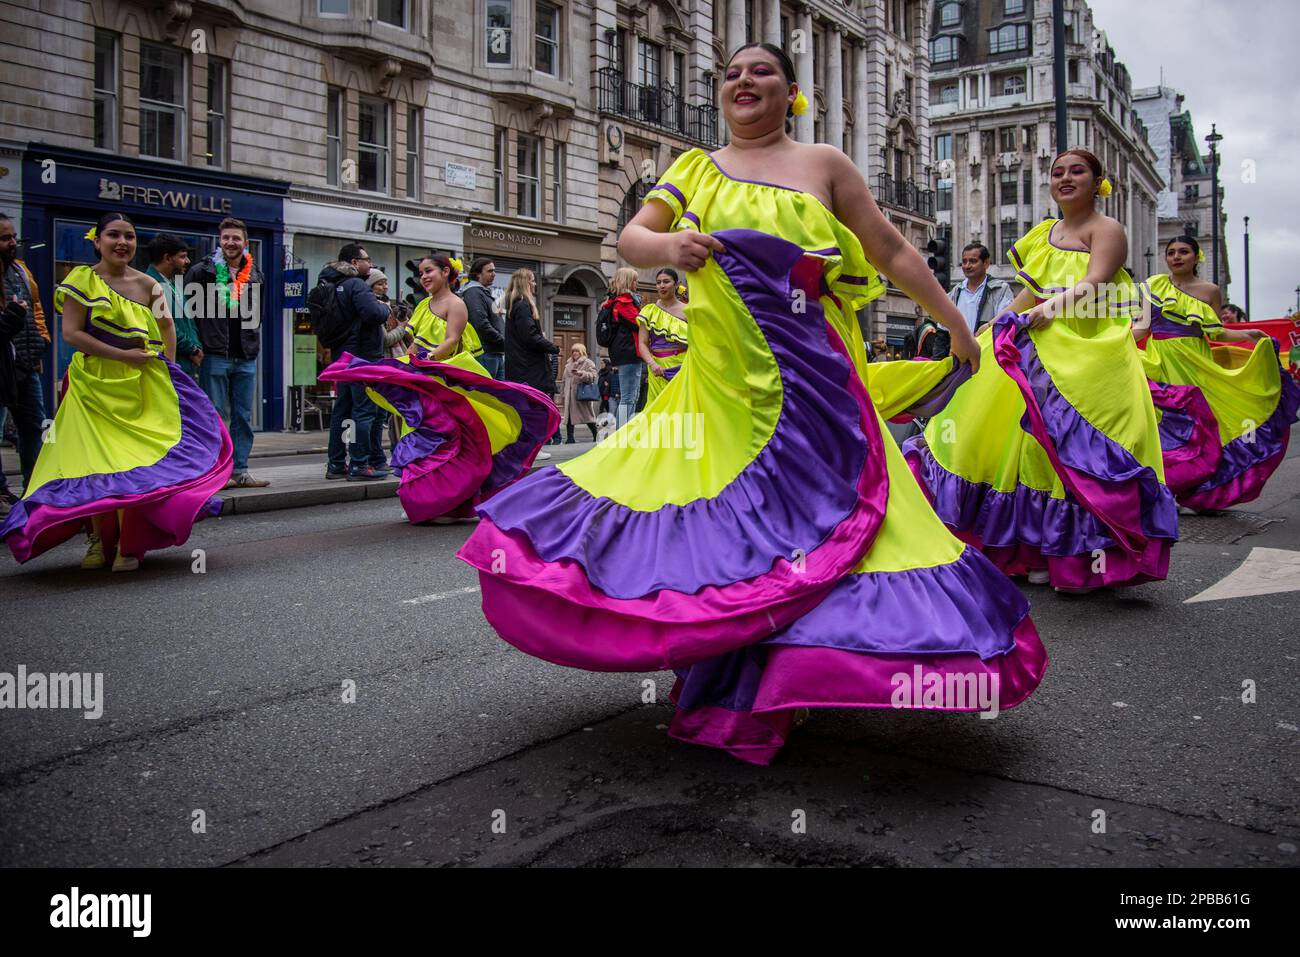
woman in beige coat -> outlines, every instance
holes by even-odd
[[[597,402],[578,400],[577,393],[580,385],[597,383],[598,369],[588,356],[585,345],[576,342],[572,347],[563,373],[560,395],[559,409],[566,426],[567,445],[575,443],[574,430],[575,424],[588,426],[594,442],[597,438],[596,411]]]

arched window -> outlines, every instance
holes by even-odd
[[[638,179],[628,189],[621,204],[617,226],[617,230],[621,231],[640,209],[646,196],[654,184],[648,184],[642,179]]]
[[[1004,78],[1002,95],[1019,95],[1025,92],[1026,86],[1024,77],[1020,75],[1011,75]]]
[[[940,88],[937,102],[941,105],[946,104],[958,103],[958,86],[955,84],[949,84]]]

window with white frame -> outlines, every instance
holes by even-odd
[[[376,19],[389,25],[405,30],[409,29],[408,16],[408,0],[377,0]]]
[[[560,9],[551,3],[537,2],[535,10],[535,68],[537,72],[551,76],[559,76],[560,68]]]
[[[342,157],[343,101],[343,93],[341,89],[330,87],[327,92],[327,157],[326,180],[328,185],[339,186]]]
[[[1005,76],[1003,80],[1002,95],[1024,95],[1026,87],[1025,79],[1022,75],[1016,74]]]
[[[1087,147],[1088,145],[1088,124],[1087,120],[1079,119],[1071,119],[1070,124],[1070,136],[1069,145]]]
[[[953,207],[953,179],[943,179],[938,181],[936,196],[936,211],[951,211]]]
[[[512,4],[511,0],[488,0],[486,7],[486,28],[485,32],[486,52],[486,61],[489,66],[510,66],[512,62],[511,50]]]
[[[118,41],[116,34],[95,30],[94,70],[94,146],[103,149],[116,149],[118,145]]]
[[[953,36],[941,36],[930,40],[930,55],[932,62],[938,63],[956,60],[959,56],[960,44],[960,38]]]
[[[540,174],[541,142],[538,138],[518,132],[516,136],[517,141],[515,173],[516,193],[516,214],[522,217],[540,218],[540,193],[541,179]]]
[[[946,27],[958,25],[961,19],[961,8],[959,3],[955,2],[949,2],[940,6],[940,25]]]
[[[498,127],[495,131],[494,150],[494,203],[493,207],[496,212],[504,214],[508,212],[506,207],[507,187],[506,179],[507,163],[508,135],[506,129]]]
[[[207,94],[207,165],[223,168],[227,165],[228,157],[229,66],[227,62],[210,57],[208,63]]]
[[[660,83],[660,68],[661,46],[640,37],[638,44],[636,83],[648,87],[658,87]]]
[[[935,161],[938,162],[952,158],[952,152],[953,138],[951,133],[938,134],[934,139],[935,153]]]
[[[1019,15],[1025,13],[1025,0],[1005,0],[1004,14],[1007,16]]]
[[[563,144],[557,142],[553,145],[552,196],[553,217],[555,222],[560,223],[564,222],[566,201],[565,192],[565,149]]]
[[[363,96],[359,102],[358,125],[358,163],[357,168],[358,188],[365,191],[384,193],[389,192],[390,150],[390,105],[384,100]]]
[[[937,100],[937,105],[953,104],[957,103],[959,91],[957,84],[947,84],[939,89]]]
[[[140,105],[139,146],[141,155],[173,160],[183,160],[185,156],[184,144],[187,131],[186,112],[186,57],[179,49],[142,43],[140,49]]]
[[[988,31],[989,43],[989,54],[1028,50],[1029,25],[1024,23],[1009,23]]]
[[[421,191],[420,187],[422,174],[421,150],[423,130],[422,110],[418,107],[408,107],[407,114],[406,149],[406,197],[419,201]]]

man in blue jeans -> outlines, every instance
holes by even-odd
[[[45,353],[50,341],[36,284],[25,263],[17,257],[17,240],[15,226],[7,216],[0,214],[0,268],[3,296],[0,307],[10,312],[13,335],[0,336],[0,347],[10,351],[9,378],[0,391],[0,408],[7,408],[14,419],[23,485],[28,486],[41,448],[46,416],[41,378]],[[7,490],[7,484],[0,474],[0,490]]]
[[[384,458],[382,443],[382,424],[384,413],[370,398],[363,383],[338,383],[338,394],[331,418],[326,478],[353,481],[370,481],[382,479],[391,474]],[[326,265],[319,274],[318,285],[331,285],[341,311],[352,323],[348,339],[338,348],[338,353],[347,352],[358,358],[374,361],[384,357],[384,327],[391,313],[389,307],[378,299],[366,280],[371,270],[371,261],[366,250],[357,243],[349,243],[341,248],[338,261]],[[351,430],[347,444],[348,464],[344,450],[344,431],[350,420]]]
[[[265,487],[270,481],[255,479],[247,469],[253,443],[252,412],[256,390],[257,360],[260,349],[260,329],[264,277],[247,251],[247,229],[242,221],[229,217],[219,224],[219,250],[195,263],[185,274],[185,296],[187,311],[197,327],[203,354],[199,382],[230,430],[233,446],[233,474],[226,487]]]

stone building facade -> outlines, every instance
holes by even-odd
[[[940,229],[950,230],[955,264],[965,243],[981,241],[993,252],[993,274],[1007,279],[1013,272],[1006,254],[1014,241],[1043,219],[1060,215],[1050,197],[1049,176],[1056,143],[1051,0],[936,0],[931,23],[930,111],[936,161],[936,215]],[[1156,201],[1164,182],[1142,118],[1135,109],[1129,74],[1093,22],[1091,9],[1081,0],[1066,0],[1068,145],[1085,147],[1097,155],[1115,186],[1111,197],[1100,201],[1100,209],[1126,226],[1129,238],[1129,268],[1139,280],[1162,266],[1154,250],[1157,239]]]
[[[1207,259],[1199,273],[1212,280],[1213,196],[1213,176],[1210,156],[1202,153],[1203,137],[1198,138],[1190,111],[1184,109],[1184,95],[1163,85],[1135,90],[1133,100],[1134,108],[1146,124],[1166,185],[1158,195],[1158,230],[1155,272],[1165,272],[1164,248],[1174,236],[1187,235],[1198,240]],[[1227,237],[1227,216],[1224,205],[1223,171],[1220,167],[1219,281],[1226,298],[1230,277]]]
[[[519,267],[537,272],[545,332],[560,341],[584,341],[594,354],[594,312],[617,259],[615,237],[650,185],[684,149],[720,147],[727,137],[717,99],[727,52],[748,39],[768,39],[789,49],[814,108],[795,125],[799,140],[834,142],[856,160],[888,216],[919,249],[934,233],[928,70],[929,2],[911,0],[358,0],[5,0],[0,11],[12,29],[0,38],[0,57],[17,69],[0,106],[0,200],[17,220],[44,291],[91,252],[79,236],[99,212],[119,206],[136,217],[142,240],[161,230],[180,233],[202,252],[212,247],[220,212],[245,217],[270,290],[262,360],[261,424],[278,428],[288,421],[295,331],[303,316],[283,307],[282,280],[305,268],[310,281],[346,240],[362,240],[398,295],[410,290],[405,263],[428,249],[496,259],[499,286]],[[911,328],[917,309],[893,290],[862,316],[873,339]]]

